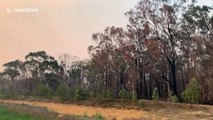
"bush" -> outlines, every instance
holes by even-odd
[[[66,101],[69,100],[70,96],[69,93],[70,95],[70,91],[69,87],[62,85],[60,86],[59,87],[56,92],[58,96],[59,96],[62,101]]]
[[[88,95],[87,95],[86,91],[85,91],[81,89],[77,89],[75,92],[75,98],[78,100],[83,100],[87,99]]]
[[[3,94],[3,93],[1,89],[0,90],[0,98]]]
[[[185,90],[182,94],[182,98],[185,100],[183,101],[191,104],[199,103],[199,100],[201,96],[200,91],[199,85],[197,81],[198,80],[193,79],[187,86]]]
[[[170,98],[169,98],[171,102],[177,103],[178,101],[178,99],[176,95],[172,95],[174,96],[170,96]]]
[[[42,97],[48,98],[50,96],[50,92],[46,86],[45,84],[39,84],[36,89],[36,95]]]
[[[133,90],[131,97],[132,101],[136,101],[135,102],[138,100],[137,95],[138,94],[134,91]]]
[[[10,88],[7,89],[3,91],[5,92],[1,94],[0,97],[3,98],[11,98],[15,96],[14,91]]]
[[[152,99],[155,100],[159,100],[159,98],[158,89],[156,88],[155,87],[152,93]]]
[[[123,99],[127,99],[131,98],[131,93],[128,91],[123,87],[122,88],[119,92],[119,97]]]
[[[94,91],[90,91],[89,93],[89,97],[94,98],[102,99],[104,96],[105,98],[110,97],[111,99],[111,93],[107,93],[101,94],[100,92],[96,91],[92,90]]]
[[[144,101],[143,100],[139,100],[138,103],[139,106],[144,107]]]
[[[108,90],[107,89],[104,93],[103,97],[106,98],[107,98],[111,99],[112,97],[112,93]]]
[[[100,113],[96,113],[95,118],[95,120],[104,120],[104,118]]]
[[[90,91],[89,93],[89,97],[97,97],[96,93],[94,91]]]

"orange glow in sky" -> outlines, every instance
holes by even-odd
[[[24,60],[25,55],[26,55],[30,52],[45,50],[48,54],[58,58],[58,55],[65,53],[71,54],[83,59],[89,57],[87,51],[87,47],[93,43],[92,38],[92,34],[98,32],[102,32],[106,27],[111,26],[124,27],[128,22],[128,18],[123,14],[128,11],[132,8],[137,4],[139,0],[0,0],[0,71],[2,71],[2,65],[7,62],[12,61],[17,59]],[[39,12],[25,12],[29,9],[37,9]],[[210,4],[209,3],[210,0],[202,0],[202,3]],[[201,3],[201,0],[197,1]]]
[[[24,56],[33,51],[45,50],[49,54],[57,58],[59,54],[68,53],[77,56],[81,58],[88,58],[89,56],[87,53],[87,47],[93,43],[91,38],[92,34],[97,32],[101,32],[108,26],[123,26],[127,23],[127,19],[124,15],[124,13],[132,8],[137,4],[138,0],[17,0],[19,1],[11,0],[0,0],[0,72],[2,69],[2,65],[7,62],[17,59],[24,60]],[[34,12],[25,11],[20,12],[20,8],[21,10],[26,9],[37,9],[40,11]]]

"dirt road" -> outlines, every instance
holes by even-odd
[[[44,107],[51,111],[53,111],[58,113],[61,115],[69,114],[70,115],[82,115],[80,116],[87,114],[85,115],[91,116],[95,115],[98,113],[99,113],[109,120],[115,119],[118,120],[133,118],[137,119],[141,118],[145,118],[149,117],[150,119],[150,115],[148,115],[145,111],[141,110],[129,109],[121,109],[109,108],[93,107],[83,106],[71,104],[65,104],[46,102],[25,101],[16,100],[0,100],[0,102],[5,103],[10,103],[23,104],[32,105],[30,106]]]
[[[0,100],[0,103],[8,103],[23,104],[32,105],[30,106],[44,107],[51,111],[53,111],[59,114],[59,115],[63,115],[67,114],[70,115],[74,115],[85,116],[83,115],[91,116],[95,115],[98,113],[105,117],[108,120],[160,120],[209,120],[213,120],[213,106],[203,105],[193,105],[192,109],[189,105],[183,104],[177,104],[165,102],[160,102],[144,101],[146,105],[145,107],[144,105],[144,110],[128,109],[105,108],[99,107],[86,106],[73,104],[66,104],[47,102],[26,101],[20,100]]]

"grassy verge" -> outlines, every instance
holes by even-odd
[[[19,100],[34,101],[45,102],[49,102],[60,103],[69,104],[69,103],[78,105],[89,106],[99,107],[106,108],[113,108],[122,109],[120,108],[127,109],[139,109],[137,110],[143,109],[149,111],[154,109],[154,110],[170,108],[173,109],[177,109],[192,110],[192,109],[189,104],[177,103],[168,102],[158,101],[142,100],[138,100],[134,101],[126,99],[105,99],[89,98],[85,100],[77,100],[73,99],[68,101],[62,101],[56,96],[55,96],[50,99],[38,97],[30,96],[16,96],[8,98],[2,97],[0,95],[0,99],[7,100]],[[194,110],[199,109],[205,109],[206,106],[202,105],[193,105],[193,108]]]
[[[69,115],[61,116],[58,114],[54,112],[51,112],[44,108],[28,106],[29,105],[8,104],[0,104],[0,120],[96,120],[96,117],[90,118],[86,116],[71,116]]]
[[[194,119],[195,120],[204,119],[209,120],[213,120],[213,108],[212,106],[204,105],[195,105],[191,108],[189,104],[174,103],[158,101],[139,100],[135,101],[127,100],[107,99],[100,99],[88,98],[90,99],[80,101],[76,100],[67,101],[66,103],[70,103],[78,105],[89,106],[99,107],[103,108],[107,108],[128,109],[136,109],[140,110],[145,111],[148,116],[149,120],[154,120],[158,118],[163,118],[161,119],[167,118],[171,118],[179,120],[190,120]],[[91,118],[87,118],[87,114],[86,112],[83,116],[85,117],[74,117],[72,116],[67,119],[63,118],[65,117],[55,119],[53,118],[52,120],[81,120],[88,119],[99,120],[103,120],[102,115],[98,114],[98,113]],[[65,103],[61,101],[57,101],[46,99],[36,98],[32,97],[24,98],[19,97],[14,99],[18,100],[37,101],[42,101],[43,103],[48,102],[59,102]],[[43,119],[39,118],[38,120],[49,120],[51,119]],[[44,112],[40,115],[45,116],[46,116]],[[47,113],[47,115],[52,115],[48,113]],[[50,118],[52,117],[48,117],[46,118]],[[1,117],[0,120],[2,120]]]

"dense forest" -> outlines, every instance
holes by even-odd
[[[15,60],[4,64],[4,70],[0,75],[0,95],[51,96],[62,96],[63,99],[68,100],[72,98],[76,98],[83,99],[87,97],[129,99],[157,99],[167,101],[174,99],[180,102],[187,100],[185,95],[194,97],[198,96],[198,102],[204,104],[213,104],[213,22],[213,5],[207,6],[197,6],[196,1],[176,0],[142,0],[132,9],[124,14],[129,21],[125,28],[112,26],[106,28],[103,32],[93,33],[92,38],[94,44],[88,47],[88,52],[90,56],[90,60],[80,60],[68,54],[61,55],[56,59],[44,51],[32,52],[25,56],[25,61]],[[191,95],[188,91],[192,91]]]

